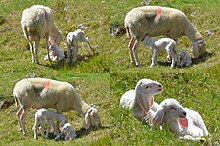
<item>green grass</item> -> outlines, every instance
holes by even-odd
[[[110,24],[115,23],[123,24],[124,18],[126,14],[130,9],[143,5],[142,0],[89,0],[85,1],[77,0],[62,1],[56,0],[1,0],[0,5],[0,95],[0,100],[13,100],[12,94],[13,88],[16,82],[24,78],[30,73],[34,72],[37,77],[49,78],[63,81],[67,81],[74,86],[85,101],[89,103],[96,103],[99,107],[99,113],[103,125],[110,125],[111,129],[106,128],[84,134],[72,141],[62,141],[56,142],[52,139],[44,139],[40,136],[38,140],[33,140],[33,133],[31,129],[34,122],[34,114],[35,110],[31,110],[27,117],[27,128],[29,133],[28,137],[24,137],[18,130],[15,105],[11,105],[8,109],[0,109],[0,145],[95,145],[190,145],[220,145],[220,121],[219,117],[220,109],[220,90],[219,86],[220,62],[220,37],[219,0],[211,0],[207,1],[201,0],[152,0],[151,4],[155,5],[168,6],[182,10],[205,38],[207,43],[207,50],[211,55],[200,61],[193,60],[193,65],[186,68],[171,70],[167,61],[165,52],[161,52],[158,59],[159,63],[156,67],[150,69],[151,59],[151,50],[140,45],[138,52],[141,63],[143,67],[137,68],[130,64],[129,52],[127,47],[129,40],[125,34],[119,37],[113,37],[109,34]],[[199,112],[203,118],[211,136],[206,137],[207,141],[202,143],[184,141],[177,139],[171,131],[150,127],[134,118],[129,110],[126,110],[119,107],[119,101],[122,94],[129,90],[134,88],[137,82],[140,78],[147,78],[156,80],[164,85],[164,90],[162,94],[154,96],[156,101],[160,102],[166,98],[175,98],[185,107],[190,108]],[[89,37],[92,47],[100,53],[93,55],[86,45],[79,50],[79,57],[77,61],[70,65],[65,64],[65,60],[58,63],[52,63],[42,60],[46,54],[45,44],[45,40],[41,39],[41,44],[39,50],[39,59],[41,65],[31,64],[31,55],[28,44],[23,35],[20,24],[22,10],[34,4],[40,4],[50,6],[53,10],[56,24],[61,31],[63,36],[60,47],[66,51],[67,47],[65,41],[66,36],[69,31],[74,31],[80,23],[84,24],[88,26],[84,33]],[[66,113],[71,124],[78,130],[83,127],[83,117],[75,112],[71,111]],[[185,49],[189,51],[191,55],[191,42],[185,37],[181,37],[178,46],[178,50]],[[215,34],[211,36],[207,36],[204,31],[211,28]],[[68,11],[63,10],[68,5]],[[195,17],[190,15],[195,12]]]

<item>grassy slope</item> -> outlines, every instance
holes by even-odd
[[[41,138],[37,141],[33,140],[31,129],[33,122],[33,118],[34,110],[29,114],[27,120],[27,125],[30,135],[26,138],[18,131],[16,126],[10,126],[18,124],[15,115],[16,111],[14,105],[5,110],[0,110],[0,145],[7,143],[10,145],[62,145],[66,144],[87,145],[111,145],[109,143],[121,145],[201,145],[198,143],[188,142],[184,142],[177,139],[169,132],[151,128],[133,118],[130,111],[122,109],[118,106],[120,97],[124,92],[133,88],[138,80],[142,78],[150,78],[161,82],[166,90],[160,95],[156,96],[156,100],[159,102],[166,98],[170,97],[177,98],[183,105],[198,111],[203,117],[211,135],[205,144],[216,145],[220,143],[219,136],[220,130],[218,125],[220,125],[219,118],[216,113],[220,113],[220,104],[219,76],[220,72],[219,37],[219,3],[217,0],[211,0],[208,2],[200,0],[191,1],[183,0],[155,0],[151,4],[174,7],[179,9],[186,13],[190,20],[195,24],[207,41],[207,50],[214,55],[204,61],[187,68],[170,70],[166,62],[165,53],[161,53],[158,60],[160,61],[158,66],[154,68],[150,68],[150,49],[145,48],[141,45],[139,51],[140,58],[143,68],[139,69],[130,65],[127,45],[129,40],[124,35],[113,39],[109,34],[109,24],[113,22],[118,22],[122,23],[126,14],[130,9],[141,5],[141,0],[137,1],[122,1],[114,0],[103,2],[100,0],[91,0],[83,1],[77,0],[65,2],[46,0],[25,0],[8,1],[4,0],[0,3],[1,8],[0,13],[4,18],[0,17],[0,20],[7,20],[0,27],[0,87],[0,99],[7,99],[12,97],[12,91],[15,83],[19,80],[26,77],[29,72],[35,72],[38,77],[43,77],[66,81],[70,82],[75,87],[81,87],[77,92],[89,103],[95,102],[100,108],[100,114],[103,124],[107,125],[111,124],[111,130],[107,129],[101,129],[82,136],[71,142],[55,142],[52,140],[44,140]],[[93,55],[87,48],[79,50],[80,60],[69,67],[62,62],[57,64],[43,61],[43,58],[46,53],[44,41],[41,41],[41,48],[39,48],[39,57],[41,65],[31,64],[31,55],[28,49],[28,45],[22,33],[20,26],[20,16],[23,9],[34,4],[42,4],[50,6],[54,10],[56,23],[64,35],[60,46],[66,50],[65,39],[67,32],[72,31],[81,23],[85,24],[89,27],[85,32],[89,38],[93,47],[100,52],[98,55]],[[82,125],[83,117],[73,112],[67,112],[71,122],[78,131]],[[184,36],[180,40],[179,48],[184,48],[190,51],[191,43]],[[213,29],[216,33],[212,36],[206,36],[203,32],[207,29]],[[196,11],[196,18],[189,15],[194,11]],[[68,11],[63,10],[65,6],[70,6]],[[111,85],[111,95],[110,92],[110,83]],[[65,20],[69,17],[69,21]],[[7,127],[11,127],[9,131]]]

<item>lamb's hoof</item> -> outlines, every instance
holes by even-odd
[[[136,65],[134,66],[141,68],[143,66],[140,64],[136,63]]]

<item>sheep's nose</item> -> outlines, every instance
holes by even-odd
[[[183,114],[185,117],[187,113],[184,111]]]

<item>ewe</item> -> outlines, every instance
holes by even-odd
[[[197,29],[190,22],[184,13],[176,9],[164,7],[154,6],[145,6],[141,7],[135,8],[128,12],[125,18],[124,23],[127,32],[127,36],[131,38],[128,46],[129,47],[131,63],[136,65],[140,67],[141,66],[139,58],[137,53],[140,42],[143,40],[146,34],[151,36],[152,37],[162,35],[166,36],[175,40],[178,40],[178,38],[184,35],[185,35],[192,41],[193,45],[193,54],[195,58],[199,57],[204,55],[206,51],[205,46],[206,44],[204,39]]]
[[[21,23],[22,30],[24,34],[24,35],[27,40],[29,44],[31,53],[32,53],[32,63],[35,63],[39,64],[38,55],[38,48],[40,43],[40,39],[44,37],[45,35],[46,41],[46,46],[48,57],[49,59],[49,44],[54,44],[55,42],[58,46],[61,40],[61,33],[54,23],[54,20],[52,12],[50,8],[45,6],[37,5],[35,5],[31,7],[24,10],[22,14]]]
[[[87,129],[91,126],[101,126],[101,124],[100,119],[98,114],[98,110],[96,107],[88,105],[76,92],[73,86],[67,82],[63,82],[49,79],[41,78],[27,78],[17,82],[14,88],[13,93],[15,100],[16,106],[19,107],[18,111],[16,114],[18,118],[18,121],[20,128],[25,136],[27,133],[25,126],[25,118],[30,108],[36,109],[43,108],[54,108],[56,109],[58,113],[65,112],[72,110],[76,110],[76,111],[84,116],[85,126],[86,130]]]

